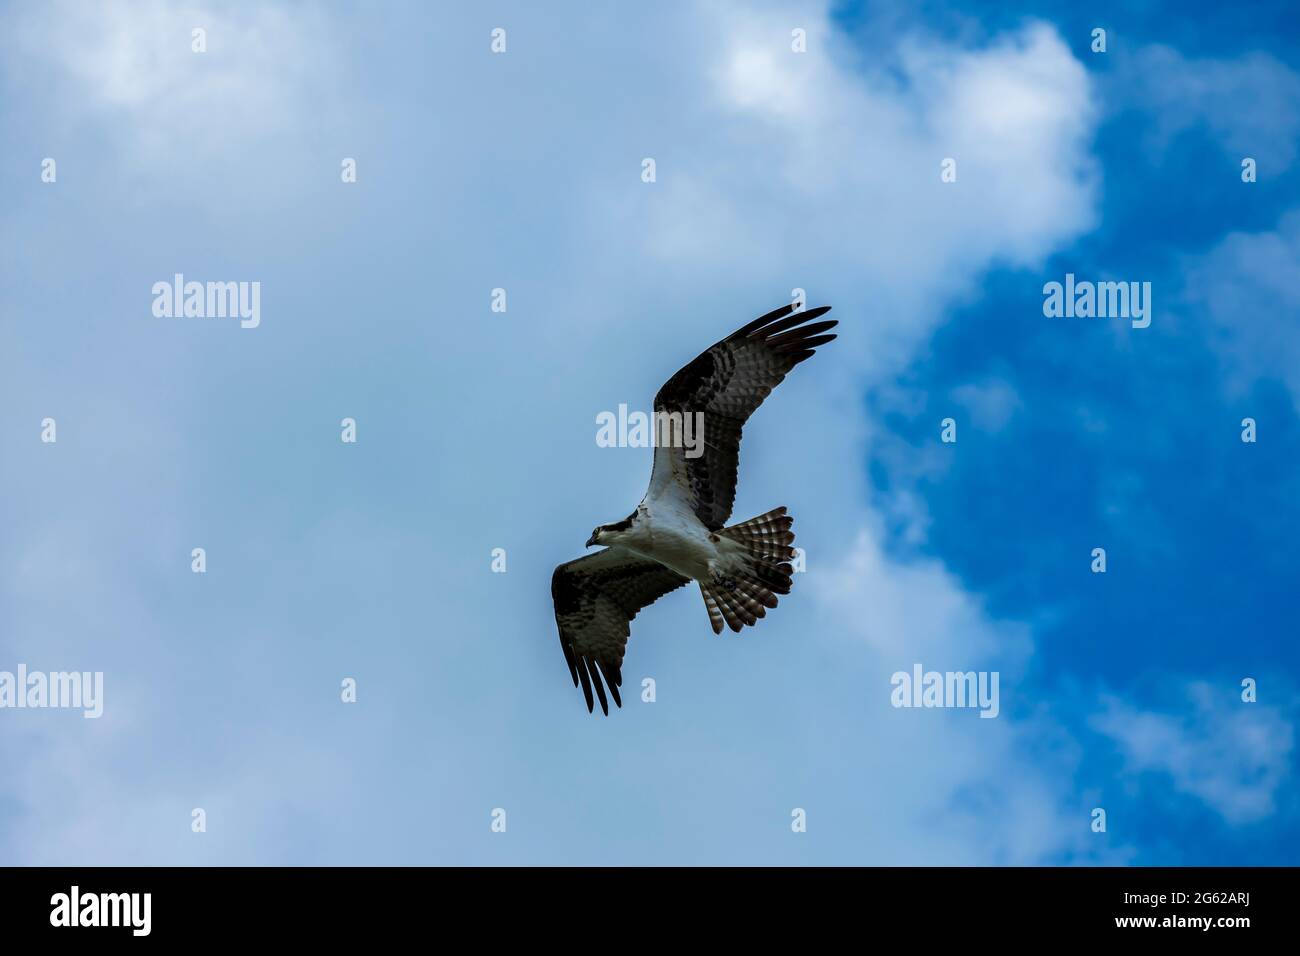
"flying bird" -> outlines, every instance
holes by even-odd
[[[698,584],[714,633],[721,634],[724,624],[737,633],[766,615],[791,588],[793,520],[784,506],[728,527],[735,495],[739,449],[744,423],[789,372],[837,335],[825,333],[839,323],[818,320],[830,307],[797,312],[789,304],[756,319],[710,347],[671,377],[660,389],[654,401],[655,416],[700,416],[703,422],[702,453],[693,454],[680,442],[656,442],[649,488],[634,512],[622,521],[596,527],[585,546],[606,545],[604,549],[558,566],[552,577],[552,594],[560,641],[575,687],[581,684],[589,712],[594,710],[593,693],[608,716],[607,691],[620,708],[621,668],[632,621],[641,609],[692,580]]]

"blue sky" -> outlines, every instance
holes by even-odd
[[[1294,864],[1297,849],[1295,584],[1300,404],[1300,81],[1294,13],[1281,3],[1239,12],[1161,5],[674,4],[671,11],[523,4],[459,8],[79,3],[1,6],[0,299],[0,670],[103,670],[104,717],[54,710],[0,710],[0,863]],[[624,517],[645,490],[650,451],[596,446],[598,412],[647,405],[661,381],[709,344],[798,289],[835,308],[841,338],[791,376],[745,431],[736,519],[787,504],[808,563],[788,600],[742,638],[712,636],[698,593],[679,591],[638,617],[623,670],[629,691],[651,676],[658,696],[602,718],[588,716],[558,650],[548,588],[552,567],[579,554],[592,526]],[[1001,715],[890,707],[890,675],[912,667],[1000,673]],[[153,317],[151,287],[179,271],[193,279],[261,282],[261,324]],[[1153,323],[1043,317],[1041,287],[1066,275],[1152,283]],[[506,548],[508,572],[491,573],[491,549]],[[342,418],[357,420],[358,442],[339,441]],[[206,548],[208,572],[190,572],[192,548]],[[1094,547],[1107,549],[1107,573],[1089,571]],[[1258,421],[1258,442],[1240,441],[1242,418]],[[1258,160],[1258,182],[1240,181],[1245,156]],[[344,677],[357,680],[357,703],[339,701]],[[1092,28],[1107,29],[1107,52],[1090,51]],[[40,442],[43,418],[57,420],[58,442]],[[489,52],[494,27],[507,30],[506,53]],[[791,832],[791,809],[807,811],[807,833]],[[357,183],[340,181],[343,158],[357,160]],[[192,28],[207,30],[207,52],[191,52]],[[492,809],[506,809],[507,832],[490,832]]]

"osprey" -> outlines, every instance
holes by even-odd
[[[693,580],[697,582],[715,635],[726,625],[736,632],[765,616],[791,588],[792,518],[783,506],[728,528],[735,492],[742,425],[793,367],[813,355],[816,347],[837,338],[827,332],[837,321],[813,321],[829,311],[829,306],[798,313],[789,305],[760,317],[709,348],[671,377],[654,400],[656,420],[685,421],[689,415],[702,412],[704,425],[703,455],[689,456],[679,442],[656,442],[650,486],[635,512],[621,522],[595,527],[586,546],[607,545],[606,549],[557,566],[552,578],[552,594],[560,641],[575,687],[581,683],[589,712],[593,711],[593,689],[604,714],[609,714],[606,689],[620,708],[621,665],[633,618],[661,596]]]

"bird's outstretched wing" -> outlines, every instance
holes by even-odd
[[[825,332],[838,324],[835,320],[814,321],[829,311],[829,306],[795,313],[791,304],[760,317],[709,348],[671,377],[660,390],[654,401],[655,413],[703,414],[703,453],[689,458],[680,442],[674,447],[657,444],[648,498],[680,495],[709,530],[721,529],[732,512],[736,488],[739,447],[744,423],[793,367],[813,355],[816,347],[837,338]]]
[[[552,592],[560,640],[575,687],[581,682],[589,712],[593,710],[593,687],[604,714],[609,714],[605,684],[620,708],[621,666],[632,620],[638,612],[661,596],[685,584],[689,579],[658,563],[618,549],[608,548],[558,566],[553,573]]]

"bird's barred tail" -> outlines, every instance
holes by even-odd
[[[792,585],[790,560],[794,558],[792,522],[784,506],[717,532],[721,536],[743,545],[749,555],[745,570],[724,575],[716,575],[710,583],[700,582],[700,588],[714,633],[721,633],[724,623],[737,633],[746,625],[753,625],[778,603],[777,594],[789,594]]]

